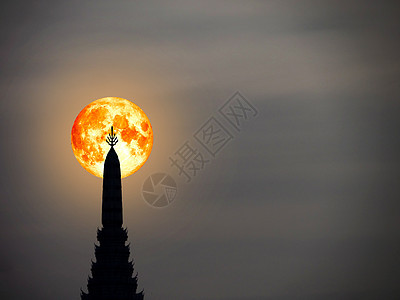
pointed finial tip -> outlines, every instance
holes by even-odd
[[[111,130],[110,134],[107,135],[106,140],[108,144],[112,147],[117,144],[118,140],[118,137],[117,139],[115,132],[114,134],[113,126],[111,126]]]

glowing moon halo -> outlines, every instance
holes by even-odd
[[[119,142],[114,147],[120,161],[122,178],[129,176],[138,170],[146,161],[150,154],[153,143],[153,131],[149,120],[143,111],[135,104],[125,99],[116,97],[106,97],[94,101],[85,107],[78,115],[73,125],[71,133],[71,143],[74,154],[78,161],[87,171],[96,176],[102,178],[105,158],[110,148],[106,141],[106,137],[112,125]]]

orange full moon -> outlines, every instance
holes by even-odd
[[[78,161],[87,171],[96,176],[102,178],[105,158],[110,148],[106,141],[106,136],[110,131],[112,125],[118,141],[114,148],[120,161],[121,171],[121,177],[124,178],[136,172],[146,161],[150,154],[153,143],[153,131],[149,120],[143,111],[135,104],[125,99],[116,97],[105,97],[92,102],[83,109],[76,118],[71,131],[71,143],[74,154]]]

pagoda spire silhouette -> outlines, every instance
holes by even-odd
[[[108,153],[104,164],[103,181],[102,208],[102,223],[103,227],[97,231],[97,238],[99,245],[95,245],[95,253],[96,261],[92,263],[91,270],[92,276],[88,278],[87,293],[81,291],[81,300],[144,300],[144,291],[137,293],[137,275],[133,276],[134,267],[133,262],[129,260],[130,248],[126,243],[128,236],[127,229],[122,228],[123,221],[122,206],[122,189],[120,164],[117,153],[115,152],[114,147],[118,140],[111,126],[111,133],[107,136],[106,141],[111,147]]]

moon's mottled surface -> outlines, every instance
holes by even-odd
[[[121,174],[122,178],[131,175],[141,167],[146,161],[150,154],[153,143],[153,134],[151,125],[149,120],[143,111],[135,104],[125,99],[116,97],[107,97],[96,100],[85,107],[78,115],[73,125],[71,135],[71,142],[73,151],[80,164],[89,172],[98,177],[103,177],[103,168],[105,159],[110,147],[106,141],[106,136],[110,132],[111,126],[114,126],[114,131],[119,141],[114,147],[118,155],[121,165]]]

